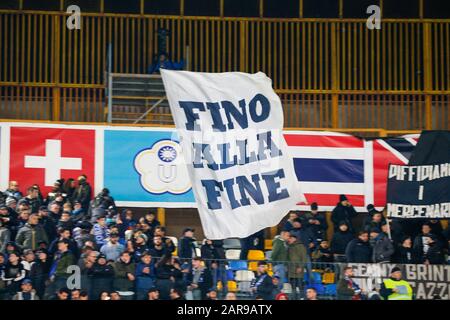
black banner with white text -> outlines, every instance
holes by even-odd
[[[391,218],[418,218],[441,219],[446,219],[450,218],[450,163],[440,163],[442,164],[410,166],[396,165],[390,165],[389,169],[387,193],[387,215]]]

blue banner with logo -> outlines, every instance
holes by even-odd
[[[119,206],[158,207],[196,207],[195,201],[188,174],[181,151],[176,132],[172,130],[120,130],[106,130],[104,132],[104,168],[103,185],[108,188]]]

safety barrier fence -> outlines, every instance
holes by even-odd
[[[112,43],[112,72],[129,73],[146,73],[158,50],[156,30],[161,27],[169,29],[168,50],[173,60],[185,60],[187,70],[210,72],[235,71],[255,72],[262,71],[272,78],[274,86],[284,102],[290,126],[383,128],[388,129],[449,129],[450,87],[450,21],[443,19],[383,19],[381,30],[368,30],[365,19],[290,19],[160,16],[135,14],[82,13],[80,30],[70,30],[66,28],[67,13],[60,12],[0,10],[0,97],[2,104],[0,112],[14,118],[78,121],[103,121],[105,57],[108,43]],[[16,104],[11,115],[9,100]]]
[[[213,287],[218,290],[219,296],[224,296],[228,292],[234,292],[239,299],[252,299],[265,294],[265,299],[274,299],[277,293],[286,293],[290,299],[305,299],[307,289],[312,288],[316,290],[319,299],[328,300],[335,300],[352,299],[344,296],[338,290],[339,280],[343,278],[346,267],[353,267],[352,279],[361,291],[360,300],[372,299],[377,295],[381,298],[380,291],[383,281],[390,278],[392,269],[397,266],[402,271],[402,279],[408,281],[412,288],[413,299],[423,300],[440,298],[445,300],[450,299],[450,279],[448,275],[450,265],[399,264],[395,263],[375,263],[313,262],[308,258],[309,262],[273,262],[269,259],[260,258],[259,260],[217,260],[205,259],[204,264],[209,267],[213,281]],[[258,274],[258,263],[263,260],[267,263],[266,270],[268,275],[272,277],[274,288],[273,292],[264,294],[264,290],[258,292],[252,289],[255,285]],[[339,261],[345,261],[345,257],[339,257]],[[277,279],[273,280],[276,275]]]

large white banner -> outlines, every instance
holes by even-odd
[[[162,70],[161,73],[172,113],[180,138],[182,147],[203,227],[206,237],[213,239],[221,239],[233,237],[246,237],[264,228],[276,225],[299,202],[305,200],[298,182],[291,157],[282,133],[283,125],[283,115],[281,101],[273,90],[271,81],[264,73],[250,74],[237,72],[223,73],[200,73]]]

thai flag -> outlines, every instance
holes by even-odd
[[[414,135],[397,138],[392,138],[369,140],[365,140],[351,135],[333,132],[297,131],[290,131],[284,135],[294,162],[295,171],[308,203],[317,202],[321,210],[332,210],[338,202],[340,194],[345,194],[358,212],[366,212],[367,204],[374,204],[377,209],[381,210],[386,205],[386,186],[389,163],[400,164],[406,164],[417,142],[418,135]],[[309,205],[302,203],[298,203],[298,210],[309,210]]]

